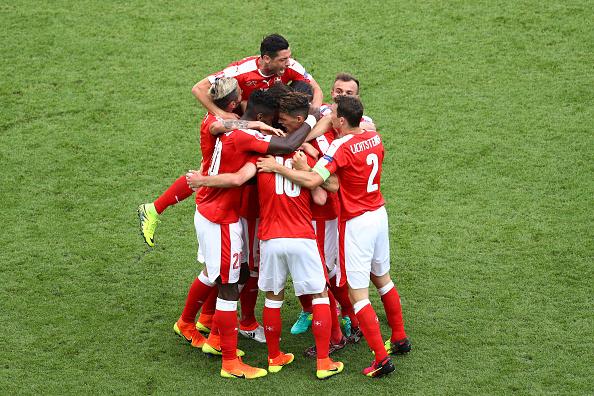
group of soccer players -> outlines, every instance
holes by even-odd
[[[372,364],[362,371],[368,377],[381,377],[395,370],[389,354],[409,353],[411,345],[404,329],[399,295],[390,276],[388,220],[380,187],[380,181],[384,151],[382,140],[371,120],[363,115],[363,106],[359,98],[359,81],[347,73],[338,74],[332,88],[333,104],[322,104],[323,95],[319,85],[291,55],[289,44],[281,35],[273,34],[263,38],[259,54],[231,64],[221,72],[208,76],[193,87],[192,92],[207,110],[200,129],[201,168],[180,176],[156,201],[138,207],[141,232],[147,245],[154,246],[155,229],[164,210],[196,192],[196,209],[194,219],[198,241],[198,259],[205,266],[190,286],[182,314],[174,325],[175,332],[204,353],[222,356],[221,377],[254,379],[277,372],[294,361],[294,355],[281,350],[280,340],[282,325],[281,310],[287,278],[291,276],[294,291],[302,306],[302,313],[291,330],[294,335],[311,329],[316,343],[304,353],[316,359],[316,377],[325,379],[343,372],[344,364],[328,357],[331,353],[364,338],[375,355]],[[238,332],[245,336],[266,344],[268,349],[268,370],[250,366],[242,361],[243,351],[237,349]],[[388,340],[383,341],[378,320],[367,294],[370,280],[378,289],[392,334]],[[259,290],[265,293],[262,325],[257,322],[254,311]],[[238,301],[242,310],[239,320],[237,314]],[[339,303],[342,320],[337,316]]]

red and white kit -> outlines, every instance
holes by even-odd
[[[307,189],[303,189],[298,185],[294,184],[279,174],[273,173],[258,173],[258,189],[260,200],[260,212],[261,216],[258,235],[260,242],[261,260],[258,287],[264,291],[271,291],[277,294],[284,289],[288,274],[292,276],[295,294],[300,295],[321,293],[325,288],[327,277],[324,264],[317,245],[315,233],[312,226],[311,205],[311,192]],[[276,161],[288,167],[292,166],[293,153],[282,156],[275,156]],[[315,161],[311,158],[307,157],[311,167]]]
[[[338,250],[338,225],[339,203],[338,194],[333,192],[327,192],[327,202],[323,205],[312,205],[312,224],[316,233],[316,238],[321,252],[323,252],[329,278],[331,278],[335,275]],[[320,153],[324,153],[329,148],[331,143],[334,139],[334,134],[332,130],[325,134],[316,138],[310,142]]]
[[[289,59],[289,66],[286,68],[281,76],[273,75],[265,76],[258,68],[258,63],[259,56],[251,56],[232,63],[223,70],[207,77],[212,84],[217,78],[232,77],[236,79],[242,91],[242,96],[247,99],[255,89],[267,89],[279,82],[286,84],[292,81],[303,81],[310,82],[310,76],[302,65],[293,59]]]
[[[342,286],[346,280],[353,289],[368,288],[370,273],[380,276],[388,272],[390,267],[388,222],[383,197],[380,191],[380,182],[384,150],[380,135],[375,131],[364,131],[356,136],[350,134],[335,140],[315,166],[314,170],[325,180],[333,173],[337,174],[341,183],[339,192],[340,202],[339,249],[339,266],[337,276],[337,283]]]
[[[243,187],[231,188],[219,188],[203,187],[201,194],[197,194],[196,200],[197,208],[195,215],[195,225],[201,252],[204,258],[208,272],[209,280],[213,282],[220,275],[223,283],[236,283],[239,277],[243,241],[242,236],[242,227],[239,217]],[[203,175],[216,175],[220,173],[233,173],[237,171],[248,161],[255,162],[258,157],[251,152],[266,152],[270,141],[270,137],[253,130],[236,130],[220,135],[217,139],[211,160],[208,169],[203,169]]]

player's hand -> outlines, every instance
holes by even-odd
[[[307,158],[303,151],[298,150],[294,155],[293,158],[292,165],[293,169],[304,171],[309,171],[310,167],[307,163]]]
[[[258,121],[258,125],[257,127],[260,131],[268,134],[272,134],[281,137],[287,136],[283,130],[275,128],[260,121]]]
[[[190,188],[195,191],[199,188],[203,186],[204,180],[204,176],[201,175],[201,173],[195,170],[189,170],[186,174],[186,180]]]
[[[276,168],[279,164],[278,164],[273,156],[269,155],[267,156],[258,158],[256,165],[258,169],[258,172],[263,172],[268,173],[275,172]]]
[[[311,157],[315,158],[319,158],[318,157],[320,153],[310,144],[306,142],[305,142],[300,146],[299,150],[301,150]]]
[[[230,112],[224,112],[224,111],[215,115],[224,120],[227,120],[232,119],[230,120],[236,119],[240,119],[240,117],[238,114]]]

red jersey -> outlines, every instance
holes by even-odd
[[[248,161],[255,163],[259,157],[252,152],[264,153],[267,151],[271,137],[254,130],[235,130],[218,136],[209,167],[206,171],[206,175],[216,175],[222,173],[233,173],[239,170]],[[238,221],[242,195],[243,186],[235,188],[219,188],[203,187],[204,193],[196,195],[196,200],[198,211],[211,222],[221,224],[230,224]]]
[[[202,121],[200,129],[200,146],[202,157],[201,163],[201,167],[203,170],[203,174],[206,174],[206,172],[210,166],[210,161],[214,150],[217,137],[210,133],[210,126],[219,119],[211,113],[207,112]],[[198,195],[203,196],[205,192],[203,187],[197,190],[197,196],[196,201],[199,201]]]
[[[298,238],[315,239],[316,237],[312,224],[311,206],[312,202],[310,190],[293,183],[276,173],[258,173],[258,191],[260,199],[260,210],[261,216],[258,231],[258,237],[261,241],[276,238]],[[275,156],[276,161],[290,168],[292,167],[293,152],[282,156]],[[308,156],[308,161],[312,166],[315,160]]]
[[[339,196],[341,205],[340,207],[341,221],[345,221],[358,216],[368,211],[373,211],[383,206],[385,202],[380,191],[380,182],[384,150],[380,135],[375,131],[363,130],[362,134],[354,135],[350,134],[333,141],[329,148],[315,166],[314,170],[325,180],[334,172],[338,175],[340,182]]]
[[[244,184],[240,212],[240,216],[246,219],[253,220],[259,218],[259,209],[258,190],[256,182],[256,176]]]
[[[229,77],[234,77],[238,82],[238,84],[242,91],[242,98],[248,99],[252,92],[257,89],[267,89],[278,82],[282,82],[286,84],[291,81],[304,81],[311,82],[310,76],[306,71],[303,66],[293,59],[289,58],[289,66],[286,68],[281,76],[273,75],[265,76],[258,68],[258,62],[259,56],[251,56],[232,63],[223,70],[207,77],[212,84],[216,78]]]
[[[323,205],[312,204],[312,218],[315,220],[331,220],[337,218],[339,213],[339,205],[340,205],[337,193],[327,191],[327,202]],[[317,149],[321,156],[325,151],[326,152],[334,138],[334,132],[330,131],[325,134],[309,142],[311,144]]]

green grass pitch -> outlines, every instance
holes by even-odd
[[[221,2],[152,1],[15,1],[0,3],[0,222],[3,228],[0,245],[0,394],[362,394],[594,394],[594,10],[590,1],[378,1],[306,2],[253,0]],[[199,163],[198,124],[204,111],[189,92],[195,82],[232,61],[257,53],[262,36],[276,31],[288,37],[295,56],[319,82],[327,95],[336,72],[349,71],[360,79],[365,112],[375,120],[387,150],[382,182],[391,224],[392,273],[402,296],[406,326],[415,347],[409,356],[396,358],[397,373],[381,380],[369,380],[358,373],[373,359],[364,343],[338,354],[346,367],[343,375],[324,382],[314,380],[314,364],[299,353],[313,341],[311,335],[292,337],[288,331],[299,310],[296,298],[289,297],[284,307],[283,348],[298,355],[294,364],[280,373],[254,382],[221,380],[218,360],[205,358],[173,335],[171,328],[183,306],[188,285],[197,272],[192,199],[167,210],[157,231],[158,248],[147,250],[137,233],[136,205],[153,200],[178,176]],[[265,365],[265,348],[240,339],[249,363]],[[376,293],[371,297],[387,335],[386,322]]]

